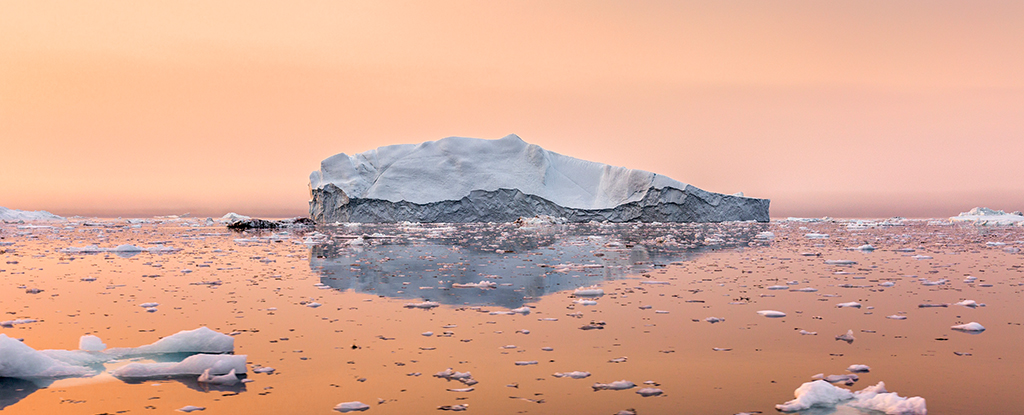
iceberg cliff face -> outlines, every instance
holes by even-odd
[[[320,170],[310,174],[310,216],[317,223],[342,222],[509,222],[525,216],[547,215],[565,218],[572,222],[605,221],[716,222],[742,220],[768,221],[769,200],[711,193],[658,174],[582,160],[551,152],[525,142],[514,134],[497,140],[452,137],[416,145],[393,145],[354,155],[338,154],[323,161]]]

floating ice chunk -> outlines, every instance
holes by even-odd
[[[190,413],[188,412],[199,411],[203,411],[207,408],[203,407],[200,407],[191,405],[187,405],[183,407],[176,409],[176,411]]]
[[[921,260],[933,259],[933,257],[925,255],[915,255],[910,258]]]
[[[817,335],[817,332],[812,332],[805,330],[802,329],[798,332],[802,335]]]
[[[227,355],[195,354],[179,362],[144,363],[132,363],[110,372],[113,376],[123,379],[143,379],[161,377],[193,375],[200,375],[206,373],[207,376],[216,375],[224,375],[232,372],[239,373],[246,373],[246,355]]]
[[[827,260],[826,259],[825,264],[830,265],[854,265],[858,263],[856,261],[848,260]]]
[[[211,368],[206,368],[198,378],[196,382],[217,385],[224,385],[229,386],[234,385],[239,382],[235,369],[231,369],[227,374],[217,376],[211,375]]]
[[[578,299],[572,302],[585,306],[588,306],[597,305],[597,301],[591,300],[582,299]]]
[[[855,339],[852,329],[845,334],[841,335],[837,335],[835,338],[837,341],[842,340],[840,341],[845,341],[848,343],[852,343]]]
[[[885,317],[888,319],[897,320],[906,320],[907,318],[907,316],[901,315],[890,315]]]
[[[317,302],[309,302],[311,303],[307,303],[306,306],[312,308],[316,308],[321,306],[323,305]]]
[[[985,306],[985,304],[980,304],[973,300],[964,300],[954,304],[954,305],[963,306],[967,307],[974,308],[981,306]]]
[[[920,397],[901,397],[894,393],[890,393],[886,391],[884,383],[880,381],[878,384],[853,393],[855,400],[849,403],[849,406],[859,408],[884,412],[891,415],[926,415],[927,412],[925,399]]]
[[[704,319],[705,321],[713,324],[716,323],[725,321],[725,319],[723,318],[713,317],[709,317]]]
[[[642,388],[636,391],[636,393],[644,397],[657,396],[662,395],[664,392],[660,389],[647,387],[649,388]]]
[[[159,306],[159,303],[153,302],[149,302],[141,304],[138,306],[145,308],[150,308]]]
[[[732,348],[725,348],[713,347],[712,350],[715,351],[732,351]]]
[[[575,371],[571,372],[557,372],[553,374],[554,377],[559,378],[584,379],[583,378],[589,377],[592,373],[581,371]]]
[[[810,287],[806,287],[802,288],[791,290],[791,292],[816,292],[819,290],[818,289]]]
[[[873,251],[877,248],[869,244],[865,244],[854,248],[850,248],[853,250],[868,251]]]
[[[333,409],[340,412],[364,411],[369,410],[370,406],[361,402],[357,401],[350,402],[346,402],[337,404]]]
[[[808,409],[814,406],[822,407],[829,406],[835,406],[841,402],[849,400],[853,398],[853,393],[848,390],[836,387],[823,380],[815,380],[815,381],[804,383],[793,392],[796,399],[781,404],[776,405],[776,409],[783,412],[793,412]]]
[[[772,285],[774,286],[770,286],[766,287],[766,289],[771,290],[787,290],[791,287],[784,285]]]
[[[896,284],[895,283],[891,281],[888,281],[880,283],[877,285],[884,287],[892,287]]]
[[[632,388],[636,386],[634,383],[626,380],[617,381],[605,384],[606,383],[596,383],[591,386],[595,391],[600,390],[623,390]]]
[[[949,304],[947,303],[922,303],[917,306],[920,308],[931,308],[942,307],[944,308],[949,306]]]
[[[847,302],[845,303],[841,303],[837,304],[837,308],[861,308],[862,305],[858,302]]]
[[[497,284],[498,283],[484,280],[477,283],[455,283],[451,286],[454,288],[470,288],[489,289],[493,289],[497,287]]]
[[[925,286],[933,286],[942,285],[946,283],[948,281],[945,279],[940,279],[935,281],[931,281],[923,278],[921,280],[921,284]]]
[[[429,331],[421,333],[422,336],[428,337],[433,336],[434,333],[432,331]]]
[[[1020,225],[1024,224],[1024,216],[1012,213],[1008,214],[1004,211],[981,207],[976,207],[967,212],[963,212],[956,216],[949,218],[950,222],[970,222],[975,225],[986,226],[997,226]]]
[[[804,236],[809,239],[824,239],[829,238],[829,234],[812,233],[808,233],[804,235]]]
[[[457,405],[445,405],[439,406],[436,408],[440,410],[455,411],[464,411],[468,409],[468,404],[459,404]]]
[[[964,332],[979,333],[987,329],[977,322],[970,322],[970,323],[952,326],[951,329]]]
[[[25,379],[42,378],[54,378],[84,376],[92,374],[91,370],[85,367],[73,365],[56,359],[36,350],[16,339],[9,337],[5,334],[0,333],[0,378],[21,378]]]
[[[853,364],[855,365],[850,365],[846,370],[852,373],[863,373],[870,372],[870,367],[866,365]]]
[[[525,306],[523,307],[517,308],[509,311],[512,314],[517,314],[526,315],[530,314],[531,310],[529,307]]]
[[[517,366],[536,365],[538,364],[538,361],[516,361],[515,364]]]
[[[773,310],[759,310],[761,311],[757,311],[757,313],[765,317],[773,318],[777,318],[786,317],[786,314],[782,312]]]
[[[94,335],[83,335],[80,339],[79,345],[79,349],[85,351],[101,351],[106,349],[106,344],[102,342],[100,338]]]
[[[257,367],[259,368],[254,368],[253,371],[255,373],[273,373],[276,369],[272,367]]]
[[[581,297],[587,297],[604,296],[604,290],[599,288],[577,288],[573,293],[574,296]]]
[[[671,283],[667,281],[641,281],[640,284],[645,285],[670,285]]]
[[[424,301],[426,302],[414,303],[407,303],[403,306],[406,308],[411,308],[430,309],[436,307],[440,305],[439,303],[430,301]]]
[[[475,390],[475,388],[473,387],[467,387],[467,388],[447,389],[446,390],[450,392],[458,392],[462,393],[471,392]]]
[[[200,327],[193,330],[184,330],[159,340],[153,344],[132,348],[111,348],[106,352],[115,357],[127,357],[151,354],[186,353],[228,353],[234,351],[234,338],[225,334],[219,333],[206,327]],[[240,373],[245,373],[243,369]]]

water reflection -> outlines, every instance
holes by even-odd
[[[321,275],[320,283],[331,288],[371,293],[394,298],[425,299],[446,304],[491,305],[516,308],[545,294],[587,286],[639,274],[671,263],[690,260],[707,250],[748,246],[769,225],[754,223],[733,223],[729,224],[577,224],[518,227],[513,224],[398,225],[368,224],[327,228],[327,235],[311,248],[310,267]],[[497,283],[494,288],[454,288],[463,284],[475,284],[483,281]]]
[[[0,377],[0,410],[15,404],[36,391],[48,385],[51,381],[42,382],[15,378],[6,378]],[[42,383],[41,385],[36,382]]]

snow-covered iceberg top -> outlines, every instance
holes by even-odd
[[[14,209],[9,209],[4,207],[0,207],[0,220],[11,221],[30,221],[53,220],[64,220],[64,218],[46,211],[25,211]]]
[[[1007,213],[1001,210],[995,210],[984,207],[976,207],[967,212],[963,212],[956,216],[949,218],[953,222],[968,222],[980,225],[1016,225],[1020,226],[1024,225],[1024,216],[1019,212]]]
[[[832,385],[823,380],[816,380],[802,385],[794,391],[795,399],[782,404],[776,405],[776,409],[782,412],[791,412],[807,410],[813,407],[826,408],[831,408],[842,405],[863,409],[879,411],[891,415],[927,415],[925,399],[920,397],[902,397],[893,392],[887,392],[883,381],[877,384],[855,392]]]
[[[666,187],[685,189],[687,184],[654,173],[583,160],[548,151],[534,144],[529,144],[514,134],[497,140],[455,137],[415,144],[404,144],[387,146],[354,155],[338,154],[323,161],[320,170],[310,174],[311,189],[320,189],[331,182],[352,198],[377,199],[395,202],[405,201],[420,204],[461,199],[475,190],[494,191],[501,189],[517,189],[523,193],[538,196],[565,207],[584,209],[599,209],[610,208],[642,199],[645,193],[635,190],[660,189]]]

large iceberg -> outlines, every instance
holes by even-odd
[[[56,220],[63,220],[64,218],[46,211],[26,211],[14,209],[9,209],[4,207],[0,207],[0,220],[9,221],[33,221]]]
[[[419,144],[392,145],[353,155],[339,154],[323,160],[320,170],[310,175],[310,216],[317,223],[346,222],[510,222],[522,217],[545,215],[564,218],[571,222],[606,221],[680,222],[769,221],[769,200],[708,192],[659,174],[582,160],[555,153],[525,142],[515,134],[497,140],[451,137]]]
[[[962,212],[958,215],[950,218],[951,222],[971,223],[977,225],[1002,226],[1007,226],[1011,225],[1024,226],[1024,216],[1019,212],[1007,213],[1001,210],[995,210],[984,207],[976,207],[967,212]]]

